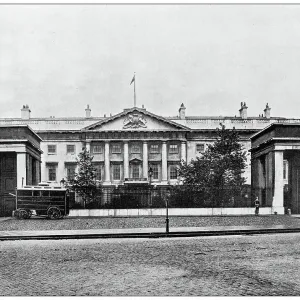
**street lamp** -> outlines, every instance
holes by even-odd
[[[64,178],[62,178],[60,182],[60,183],[62,186],[63,188],[65,186],[65,182],[66,182]]]
[[[149,174],[150,181],[149,182],[151,187],[151,182],[153,174],[153,170],[151,166],[148,171],[148,176]]]
[[[149,178],[150,180],[149,179],[150,191],[150,206],[152,206],[152,193],[151,186],[152,188],[151,183],[153,174],[153,170],[151,166],[148,171]]]
[[[170,194],[170,188],[168,185],[166,196],[166,232],[168,235],[169,231],[169,224],[168,209],[168,202]]]

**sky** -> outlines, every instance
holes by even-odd
[[[300,118],[300,19],[300,5],[123,5],[0,5],[0,118],[20,117],[20,110],[25,103],[31,108],[31,117],[84,117],[87,104],[91,107],[93,117],[119,113],[125,108],[133,107],[133,87],[130,83],[135,71],[137,107],[144,105],[149,112],[164,116],[176,116],[181,103],[186,105],[186,116],[239,116],[240,102],[246,102],[249,116],[259,116],[268,102],[272,116]]]

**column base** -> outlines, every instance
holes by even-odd
[[[162,180],[160,183],[160,185],[168,185],[169,182],[166,180]]]
[[[282,206],[272,206],[271,211],[272,214],[284,215],[285,214],[284,207]]]
[[[113,184],[109,181],[105,181],[101,184],[104,186],[109,186]]]

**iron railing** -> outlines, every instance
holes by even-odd
[[[256,193],[251,188],[248,184],[236,189],[229,187],[213,190],[216,192],[206,191],[196,186],[187,186],[183,185],[173,186],[158,186],[148,185],[144,186],[136,184],[138,185],[126,185],[111,187],[103,187],[98,188],[94,200],[86,204],[85,208],[90,209],[99,209],[103,208],[116,209],[153,208],[164,208],[167,200],[169,208],[197,208],[228,207],[249,207],[254,206],[254,202]],[[71,203],[70,207],[77,208],[83,208],[83,205],[80,204],[80,200],[77,196],[76,202]]]

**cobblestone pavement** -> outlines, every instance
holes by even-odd
[[[136,239],[86,240],[30,241],[10,241],[0,242],[0,296],[142,296],[266,296],[300,296],[300,234],[277,234],[272,235],[163,239]]]
[[[58,220],[48,220],[44,218],[35,218],[27,220],[22,220],[10,219],[0,223],[0,231],[15,230],[70,230],[93,229],[135,228],[154,228],[165,227],[165,217],[139,217],[125,218],[119,217],[113,218],[107,217],[99,218],[69,218]],[[188,217],[170,217],[170,227],[202,227],[225,226],[262,226],[283,225],[286,227],[300,227],[300,218],[291,217],[286,215],[274,216],[240,216]]]

